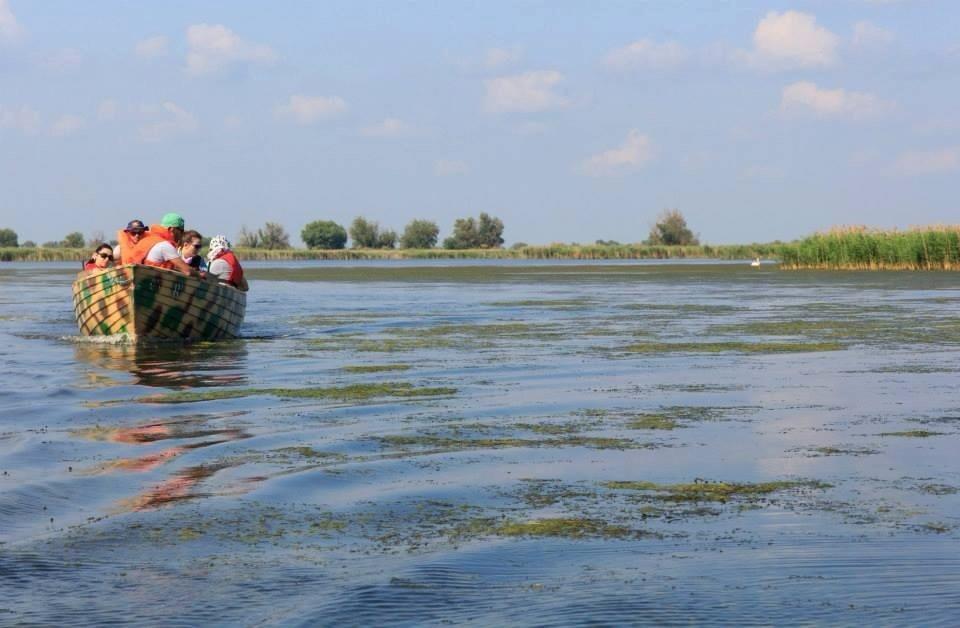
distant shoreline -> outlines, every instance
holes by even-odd
[[[752,245],[721,245],[671,246],[649,245],[554,245],[491,249],[306,249],[302,248],[280,249],[235,249],[240,260],[262,261],[279,260],[370,260],[449,259],[561,259],[569,260],[642,259],[710,259],[729,260],[777,257],[782,244],[756,244]],[[83,261],[91,253],[86,249],[33,247],[0,248],[0,261],[30,261],[34,262],[55,261]]]
[[[875,230],[864,227],[842,227],[787,243],[780,242],[740,245],[688,245],[602,244],[584,245],[568,244],[532,245],[493,249],[373,249],[357,248],[328,250],[299,248],[283,249],[236,249],[240,260],[260,261],[343,260],[491,259],[576,260],[713,259],[726,261],[756,259],[779,261],[779,269],[789,270],[904,271],[960,271],[960,226],[927,226],[904,231]],[[79,263],[90,255],[89,249],[30,247],[0,248],[0,261],[74,261]]]

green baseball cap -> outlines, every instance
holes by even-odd
[[[161,226],[168,227],[175,227],[183,229],[185,224],[184,219],[179,214],[175,213],[167,213],[162,217],[161,222]]]

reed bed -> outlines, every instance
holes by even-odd
[[[781,268],[790,269],[888,270],[960,270],[960,225],[938,225],[912,228],[904,231],[871,229],[863,226],[838,227],[826,232],[816,234],[782,248],[779,258]]]

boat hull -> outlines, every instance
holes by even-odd
[[[178,272],[145,265],[125,265],[90,274],[82,273],[73,284],[73,301],[75,314],[80,333],[84,335],[110,335],[125,334],[132,340],[156,339],[175,340],[210,340],[237,336],[245,314],[246,294],[229,285],[221,284],[212,279],[186,276]]]

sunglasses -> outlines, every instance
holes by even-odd
[[[113,255],[111,254],[102,253],[98,253],[98,256],[102,259],[113,259]]]

